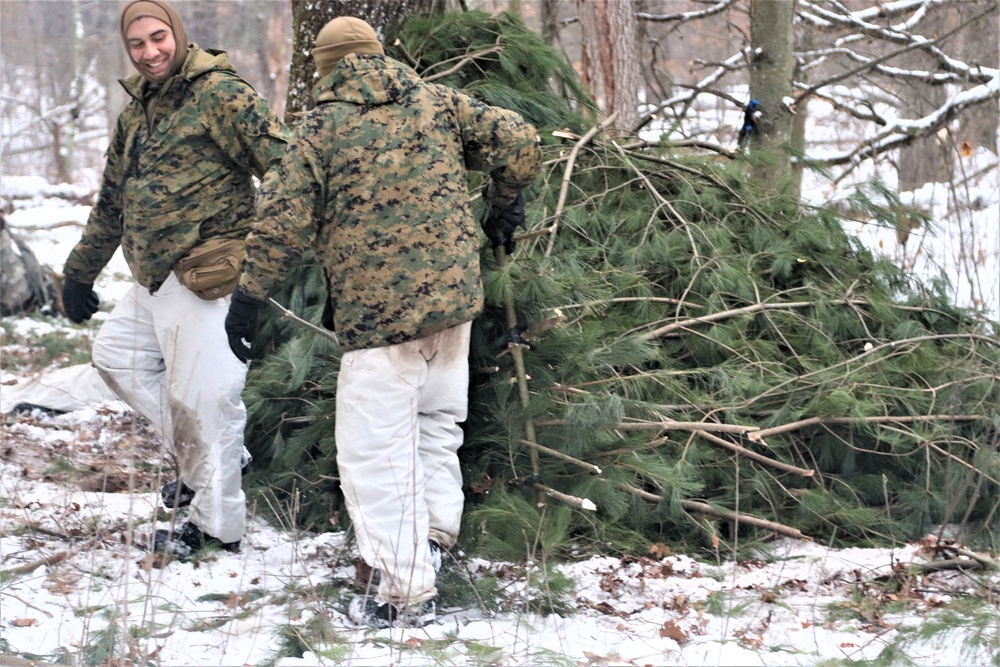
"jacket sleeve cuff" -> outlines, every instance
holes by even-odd
[[[84,269],[81,263],[75,255],[75,251],[71,253],[65,264],[63,271],[64,276],[82,284],[93,285],[101,270],[93,273]]]
[[[240,277],[239,288],[244,294],[250,297],[264,302],[268,301],[269,289],[267,289],[258,281],[254,277],[245,273]]]

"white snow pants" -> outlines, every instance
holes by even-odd
[[[177,460],[181,481],[195,492],[187,519],[207,534],[227,543],[242,540],[246,518],[246,499],[241,484],[241,462],[246,412],[241,396],[248,368],[230,350],[224,324],[230,297],[205,301],[181,285],[172,272],[157,292],[152,294],[139,284],[133,285],[99,330],[92,349],[92,360],[101,376],[118,397],[143,416],[163,438]]]
[[[467,323],[424,338],[393,346],[347,352],[343,355],[337,384],[336,431],[337,461],[346,504],[355,530],[362,558],[371,566],[382,570],[378,598],[396,605],[413,605],[436,596],[435,575],[430,558],[428,538],[447,548],[453,547],[459,531],[464,500],[457,452],[464,440],[460,425],[467,417],[469,377],[468,356],[472,323]]]

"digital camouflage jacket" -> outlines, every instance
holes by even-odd
[[[81,239],[68,256],[64,271],[69,278],[91,285],[120,244],[135,280],[154,293],[168,276],[175,263],[201,241],[214,237],[244,238],[254,219],[255,188],[251,176],[262,177],[270,165],[279,161],[286,147],[287,129],[251,87],[238,77],[224,52],[201,49],[192,44],[181,71],[156,91],[139,74],[121,82],[132,98],[120,115],[109,148],[98,202],[92,210]]]
[[[241,281],[244,292],[264,300],[302,251],[311,246],[327,274],[336,333],[344,351],[384,346],[421,338],[473,319],[483,308],[476,223],[470,209],[467,170],[489,172],[496,200],[512,202],[518,188],[530,184],[541,168],[541,155],[536,131],[515,112],[489,106],[451,88],[422,82],[408,66],[382,55],[349,54],[314,88],[317,105],[294,130],[283,162],[265,178],[258,201],[258,219],[247,241],[247,259]]]

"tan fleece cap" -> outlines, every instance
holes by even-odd
[[[181,68],[186,58],[188,51],[187,37],[180,17],[173,5],[167,0],[131,0],[122,7],[120,18],[120,32],[130,59],[131,55],[126,35],[128,27],[132,22],[141,17],[151,17],[160,20],[171,28],[175,41],[175,53],[166,77],[156,83],[161,83],[177,73]],[[142,68],[133,60],[133,65],[143,74]]]
[[[370,54],[384,54],[384,50],[373,28],[363,20],[353,17],[338,17],[328,22],[318,33],[312,53],[320,78],[327,76],[336,64],[348,53]]]

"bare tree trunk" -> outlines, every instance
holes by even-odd
[[[952,175],[952,158],[949,144],[934,134],[914,140],[900,149],[897,167],[899,191],[918,190],[923,184],[933,182],[950,182]],[[924,116],[946,103],[947,94],[943,87],[928,85],[922,82],[903,82],[896,91],[903,106],[912,112]],[[955,12],[947,9],[928,15],[924,28],[933,34],[940,34],[950,27],[951,19],[955,17]],[[926,70],[933,65],[923,53],[911,52],[900,57],[901,64],[908,68]]]
[[[439,4],[434,0],[368,0],[364,2],[348,3],[335,0],[291,0],[293,41],[292,59],[285,111],[285,121],[291,125],[294,121],[294,114],[313,107],[311,91],[317,76],[311,53],[317,33],[327,22],[339,16],[355,16],[369,23],[380,36],[395,22],[409,15],[429,13]]]
[[[554,46],[558,38],[559,32],[559,16],[558,16],[560,0],[540,0],[540,10],[541,32],[542,37],[546,44],[550,46]]]
[[[74,165],[76,135],[78,130],[81,110],[83,103],[84,78],[86,67],[84,63],[83,47],[84,33],[80,4],[80,0],[72,0],[72,73],[73,77],[70,83],[70,97],[71,109],[69,113],[69,120],[66,125],[63,155],[63,159],[58,162],[61,172],[59,176],[61,182],[71,182]]]
[[[582,32],[582,51],[581,55],[582,79],[594,99],[607,115],[618,113],[614,127],[627,132],[633,131],[638,126],[638,96],[640,84],[640,72],[638,52],[636,44],[637,25],[632,2],[622,2],[618,0],[577,0]]]
[[[757,129],[750,137],[750,151],[758,157],[754,175],[756,181],[769,189],[776,190],[786,183],[791,169],[787,147],[791,138],[792,116],[784,106],[784,99],[791,95],[794,64],[793,39],[793,23],[797,2],[793,0],[751,0],[750,7],[751,51],[750,70],[750,96],[761,103],[763,113],[757,124]]]
[[[987,67],[997,67],[1000,62],[1000,2],[994,5],[994,13],[983,18],[971,26],[969,30],[961,32],[956,36],[959,43],[959,55]],[[959,133],[974,145],[982,146],[995,153],[998,151],[996,130],[1000,123],[1000,106],[983,104],[971,109],[959,121]],[[964,3],[958,6],[961,21],[980,10],[980,3]]]
[[[805,155],[807,146],[807,127],[809,97],[806,97],[796,104],[795,108],[791,110],[792,114],[789,145],[794,152],[800,155]],[[797,51],[811,51],[816,45],[816,32],[808,30],[800,32]],[[791,167],[792,185],[797,196],[801,195],[804,170],[801,163]],[[793,81],[800,81],[805,82],[808,78],[808,73],[801,72],[797,62],[793,69]]]
[[[291,59],[291,44],[288,38],[291,32],[292,15],[290,2],[286,0],[272,2],[270,16],[267,27],[267,36],[264,55],[265,71],[269,84],[268,99],[275,114],[279,116],[284,116],[285,104],[285,99],[278,96],[279,91],[286,91],[289,84],[289,69],[288,64]]]

